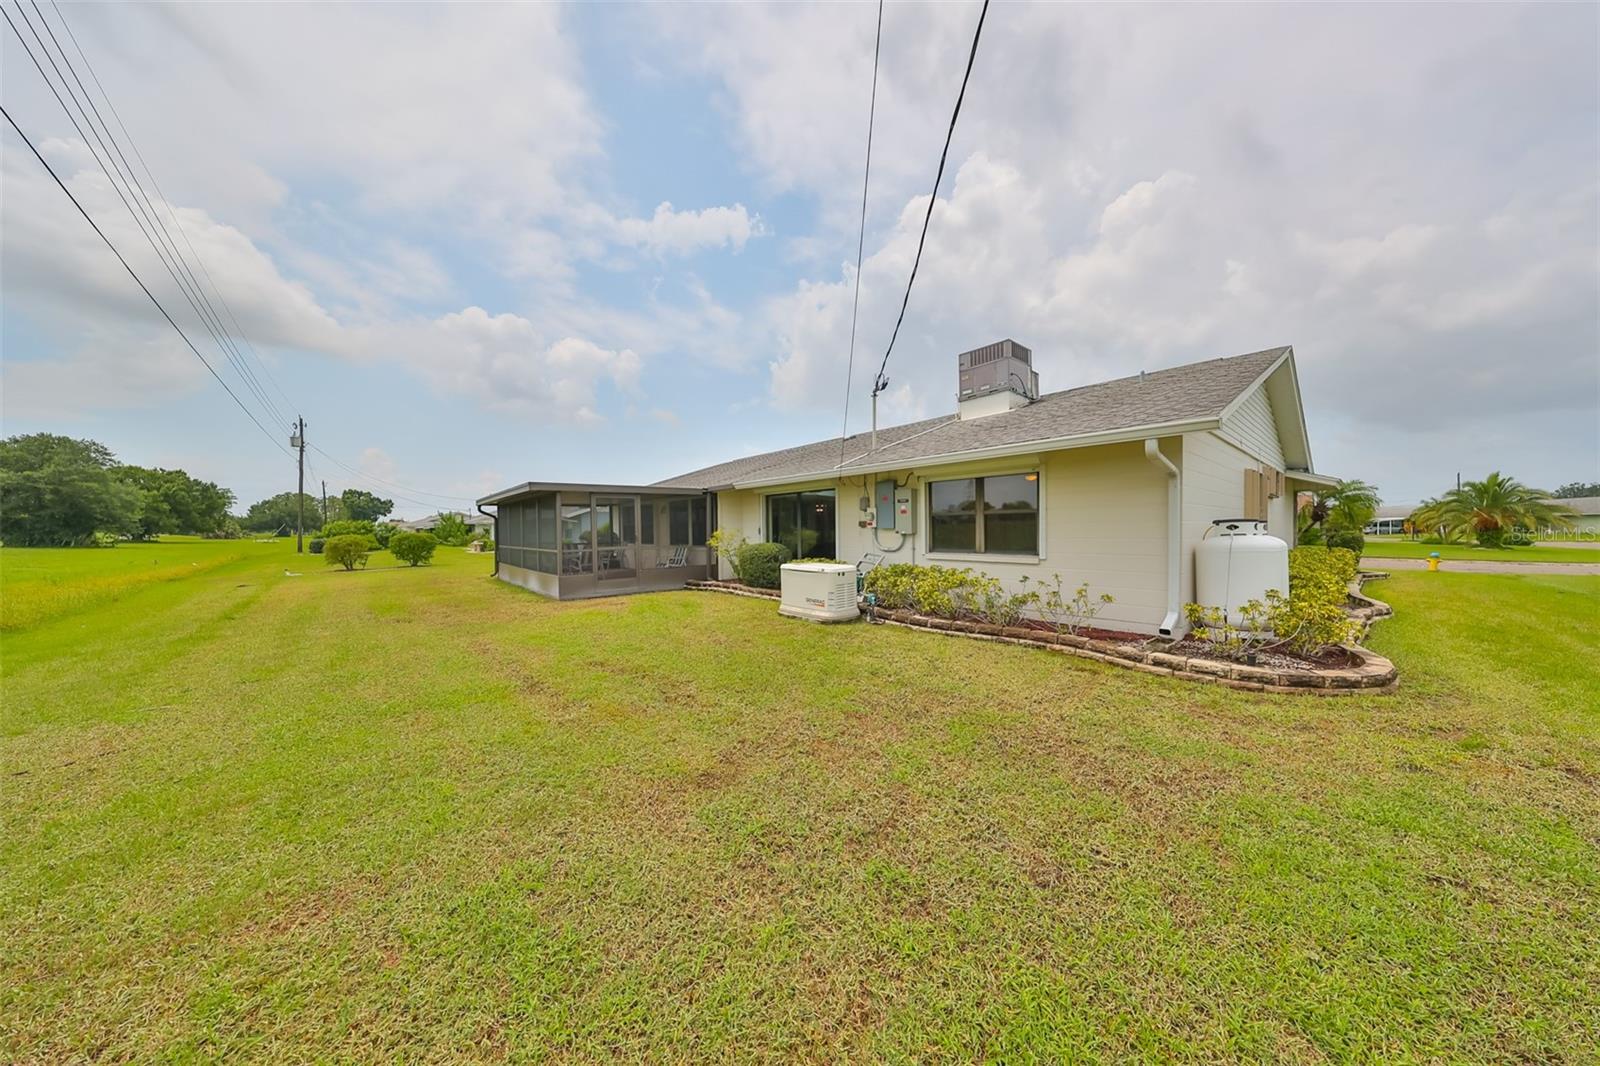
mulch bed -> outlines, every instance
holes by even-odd
[[[1306,655],[1279,650],[1258,649],[1252,659],[1236,660],[1220,654],[1208,642],[1186,638],[1162,649],[1173,654],[1222,662],[1240,661],[1255,665],[1286,669],[1342,669],[1357,665],[1361,661],[1343,648],[1329,648],[1316,655]]]

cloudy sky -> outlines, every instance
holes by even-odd
[[[92,90],[74,33],[177,223],[259,360],[267,407],[234,375],[8,27],[1,74],[5,106],[235,391],[279,437],[276,413],[306,416],[316,477],[331,486],[397,484],[401,515],[531,478],[650,481],[716,460],[836,434],[842,417],[875,7],[158,5],[43,4],[25,10],[42,36],[47,21]],[[1088,6],[996,4],[991,10],[909,312],[889,370],[885,423],[953,410],[956,352],[1008,335],[1031,346],[1046,390],[1291,342],[1297,350],[1317,469],[1374,482],[1401,503],[1495,468],[1540,485],[1600,477],[1599,157],[1596,6]],[[293,487],[293,464],[238,409],[150,305],[9,127],[3,139],[3,411],[6,434],[46,430],[101,439],[128,462],[183,467],[234,488],[243,503]],[[885,13],[851,428],[865,427],[867,385],[893,325],[978,6],[890,4]],[[13,0],[6,10],[43,57]]]

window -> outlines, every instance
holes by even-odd
[[[707,523],[706,500],[702,497],[689,499],[674,499],[668,505],[669,546],[704,546],[707,539]]]
[[[1038,473],[1024,473],[1009,475],[937,481],[929,483],[930,547],[932,551],[1034,555],[1038,554]]]
[[[767,536],[770,541],[786,545],[794,558],[815,557],[833,557],[836,553],[835,530],[835,491],[829,489],[767,496]]]

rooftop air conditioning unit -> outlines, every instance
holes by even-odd
[[[958,355],[958,400],[969,400],[999,391],[1011,390],[1031,401],[1039,397],[1038,376],[1031,366],[1031,350],[1009,338]]]
[[[781,567],[781,595],[779,613],[786,616],[821,622],[851,621],[859,617],[857,601],[857,570],[853,565],[838,563],[787,563]]]

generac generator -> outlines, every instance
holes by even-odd
[[[786,616],[821,622],[851,621],[859,617],[857,602],[857,571],[853,565],[830,563],[787,563],[781,567],[781,595],[779,613]]]

